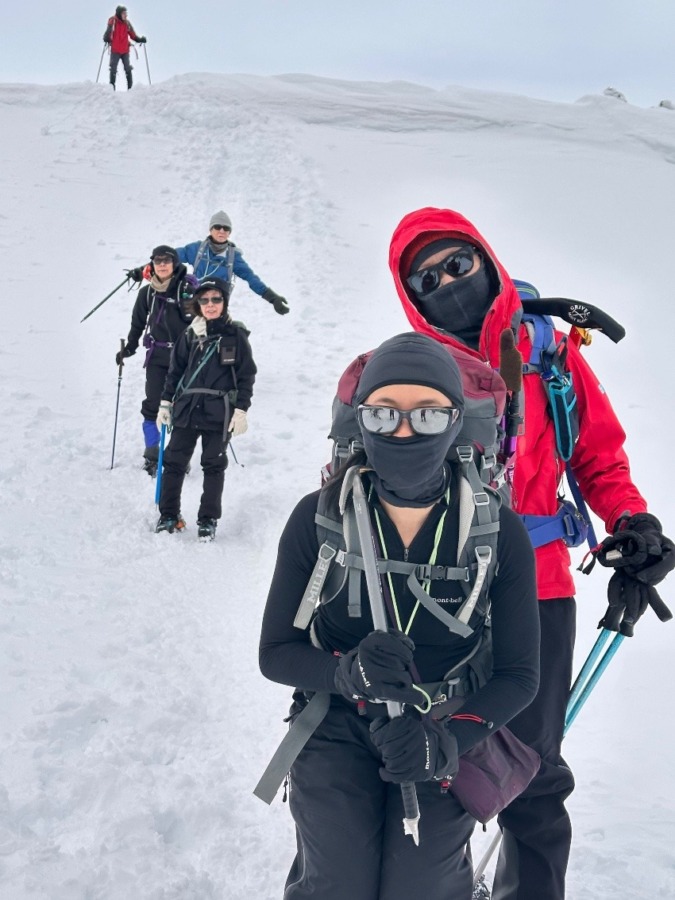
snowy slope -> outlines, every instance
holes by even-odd
[[[3,431],[0,470],[3,510],[0,550],[0,900],[158,900],[279,898],[294,848],[290,817],[279,799],[270,810],[250,795],[253,785],[281,736],[289,691],[264,681],[257,671],[257,638],[280,531],[295,501],[318,484],[336,379],[353,355],[406,328],[387,270],[388,239],[402,214],[426,204],[457,208],[481,228],[512,275],[535,281],[543,293],[596,301],[627,327],[629,337],[617,348],[599,336],[588,352],[627,428],[635,478],[671,533],[675,531],[669,460],[675,433],[670,417],[675,114],[665,109],[638,109],[603,95],[564,105],[462,89],[433,90],[404,83],[350,83],[296,75],[280,77],[190,75],[127,94],[89,83],[51,87],[0,85],[4,337],[0,347]],[[200,486],[198,465],[186,482],[183,508],[190,529],[181,536],[154,535],[154,485],[141,470],[141,354],[127,362],[122,383],[115,469],[109,470],[117,381],[113,357],[128,329],[133,295],[120,291],[83,325],[79,319],[159,243],[179,244],[203,237],[210,213],[223,206],[234,220],[234,237],[257,274],[290,300],[291,315],[281,318],[240,283],[233,296],[232,312],[248,324],[259,371],[248,433],[234,444],[242,467],[231,465],[226,478],[224,516],[215,545],[199,545],[194,526]],[[675,897],[673,736],[670,664],[674,629],[647,613],[634,640],[626,642],[565,743],[579,786],[571,802],[577,832],[568,892],[576,899]],[[589,651],[604,604],[603,571],[580,583],[579,658]]]

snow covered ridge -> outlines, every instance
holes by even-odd
[[[331,401],[338,376],[356,354],[407,328],[387,270],[388,239],[402,215],[425,204],[456,207],[479,225],[512,274],[534,281],[544,293],[597,302],[627,328],[627,339],[615,348],[599,335],[586,352],[627,429],[634,476],[668,533],[675,532],[675,502],[659,463],[675,439],[669,400],[672,380],[672,227],[675,120],[667,109],[641,109],[600,94],[566,105],[456,88],[439,91],[403,83],[342,82],[292,75],[270,78],[197,74],[114,94],[106,84],[0,85],[3,284],[3,338],[0,344],[1,488],[0,583],[0,900],[242,900],[279,898],[294,848],[290,817],[281,802],[267,810],[250,792],[281,736],[291,691],[265,682],[256,670],[259,625],[281,530],[297,498],[318,486],[319,469],[327,459]],[[177,244],[203,237],[211,213],[226,208],[248,262],[291,303],[291,315],[279,317],[240,283],[234,290],[231,311],[248,325],[259,372],[247,432],[235,449],[243,467],[229,466],[218,542],[204,547],[195,540],[199,477],[188,476],[184,492],[185,535],[156,536],[152,483],[141,467],[142,356],[138,354],[124,365],[115,468],[109,471],[117,375],[114,356],[127,329],[134,295],[121,290],[82,326],[79,319],[159,243]],[[671,824],[675,815],[675,777],[667,750],[675,736],[667,716],[673,631],[647,612],[631,641],[626,641],[565,742],[579,784],[571,805],[576,830],[568,893],[581,900],[675,896]],[[603,572],[579,581],[579,656],[588,653],[605,606]]]

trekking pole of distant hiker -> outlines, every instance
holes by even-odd
[[[354,466],[353,473],[353,504],[361,549],[374,629],[386,632],[388,628],[385,608],[377,562],[377,558],[364,489],[358,470]],[[416,845],[419,845],[419,825],[420,815],[416,789],[414,782],[403,782],[401,788],[404,810],[404,834],[411,835]],[[394,701],[386,701],[389,717],[394,718],[402,714],[401,704]]]
[[[101,70],[102,66],[103,59],[106,51],[108,49],[108,45],[104,43],[104,45],[101,56],[97,73],[96,79],[96,83],[98,83]]]
[[[129,276],[126,276],[124,280],[117,286],[107,295],[92,309],[80,320],[80,323],[84,322],[87,319],[115,293],[125,285],[129,281]]]
[[[583,706],[624,639],[623,635],[603,628],[573,684],[567,706],[563,735],[564,737]],[[502,834],[498,832],[484,854],[474,872],[474,887],[477,887],[490,859],[500,844]],[[613,635],[612,640],[607,644],[608,639]]]
[[[147,52],[146,45],[144,42],[143,46],[144,54],[149,85],[153,84],[152,83],[151,81]]]
[[[114,466],[114,461],[118,418],[120,394],[124,362],[124,351],[125,345],[124,338],[121,338],[120,355],[120,361],[118,369],[117,395],[116,404],[114,428],[112,448],[111,464],[110,469],[112,470]]]
[[[156,482],[155,497],[155,503],[158,505],[160,501],[163,464],[164,448],[166,432],[166,425],[162,424],[161,428],[159,448]]]

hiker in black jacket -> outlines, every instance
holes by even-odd
[[[268,679],[297,688],[293,717],[322,694],[329,709],[290,768],[290,808],[296,824],[297,854],[286,882],[285,900],[320,897],[324,900],[471,900],[472,868],[467,846],[475,821],[443,783],[453,781],[461,756],[501,727],[532,700],[538,685],[539,632],[533,554],[524,526],[509,508],[494,509],[500,525],[495,550],[498,567],[490,586],[491,625],[488,629],[487,602],[478,604],[468,621],[470,635],[461,637],[440,620],[438,609],[455,615],[466,598],[458,579],[426,581],[425,591],[436,601],[434,614],[414,596],[404,563],[453,568],[457,579],[459,520],[458,466],[445,460],[463,422],[464,396],[458,366],[445,348],[426,336],[405,334],[385,342],[366,363],[355,397],[364,448],[326,484],[328,510],[335,509],[347,466],[361,464],[378,559],[401,562],[381,578],[392,632],[374,631],[364,579],[358,581],[362,614],[355,616],[351,574],[331,601],[320,604],[309,630],[294,621],[317,560],[320,545],[315,519],[321,491],[304,497],[292,513],[280,541],[277,561],[264,615],[260,645],[260,669]],[[400,782],[416,782],[421,817],[419,847],[403,834]],[[420,715],[426,703],[416,685],[437,682],[448,699],[445,708],[431,706],[432,715]],[[388,720],[380,700],[403,702],[405,715]]]
[[[172,426],[171,438],[165,452],[159,508],[161,513],[156,532],[181,530],[186,526],[179,509],[183,480],[198,438],[202,439],[201,463],[204,475],[203,490],[197,520],[200,538],[213,539],[222,510],[221,501],[227,462],[226,447],[230,439],[247,431],[246,412],[250,406],[256,369],[246,331],[240,324],[233,323],[227,311],[229,288],[226,282],[213,278],[202,281],[195,292],[192,309],[195,318],[174,346],[157,419],[157,427]]]
[[[132,313],[130,330],[123,350],[118,351],[115,359],[118,366],[123,359],[135,355],[140,341],[147,350],[144,365],[146,371],[145,388],[146,395],[141,407],[145,445],[144,456],[144,468],[152,476],[156,475],[160,437],[156,422],[161,396],[169,366],[171,350],[179,337],[192,320],[191,303],[192,289],[198,282],[179,261],[175,248],[161,244],[152,251],[150,265],[151,281],[140,289]],[[142,277],[139,270],[138,281]]]

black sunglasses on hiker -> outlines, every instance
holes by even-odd
[[[447,257],[437,264],[419,270],[407,277],[407,283],[418,296],[424,296],[436,290],[440,284],[443,272],[456,279],[467,275],[473,267],[476,257],[476,251],[469,247],[464,247],[450,253]]]
[[[168,256],[157,256],[152,258],[152,262],[156,265],[169,264],[173,264],[174,261],[172,257]]]
[[[397,408],[385,406],[367,405],[358,405],[358,419],[363,429],[374,434],[392,435],[398,430],[404,420],[408,421],[413,431],[419,435],[437,435],[442,433],[458,420],[459,410],[454,407],[422,407],[409,410],[401,410]]]
[[[216,305],[224,303],[224,299],[222,295],[215,297],[205,297],[199,294],[196,298],[199,305],[203,306],[207,305],[211,303]]]

